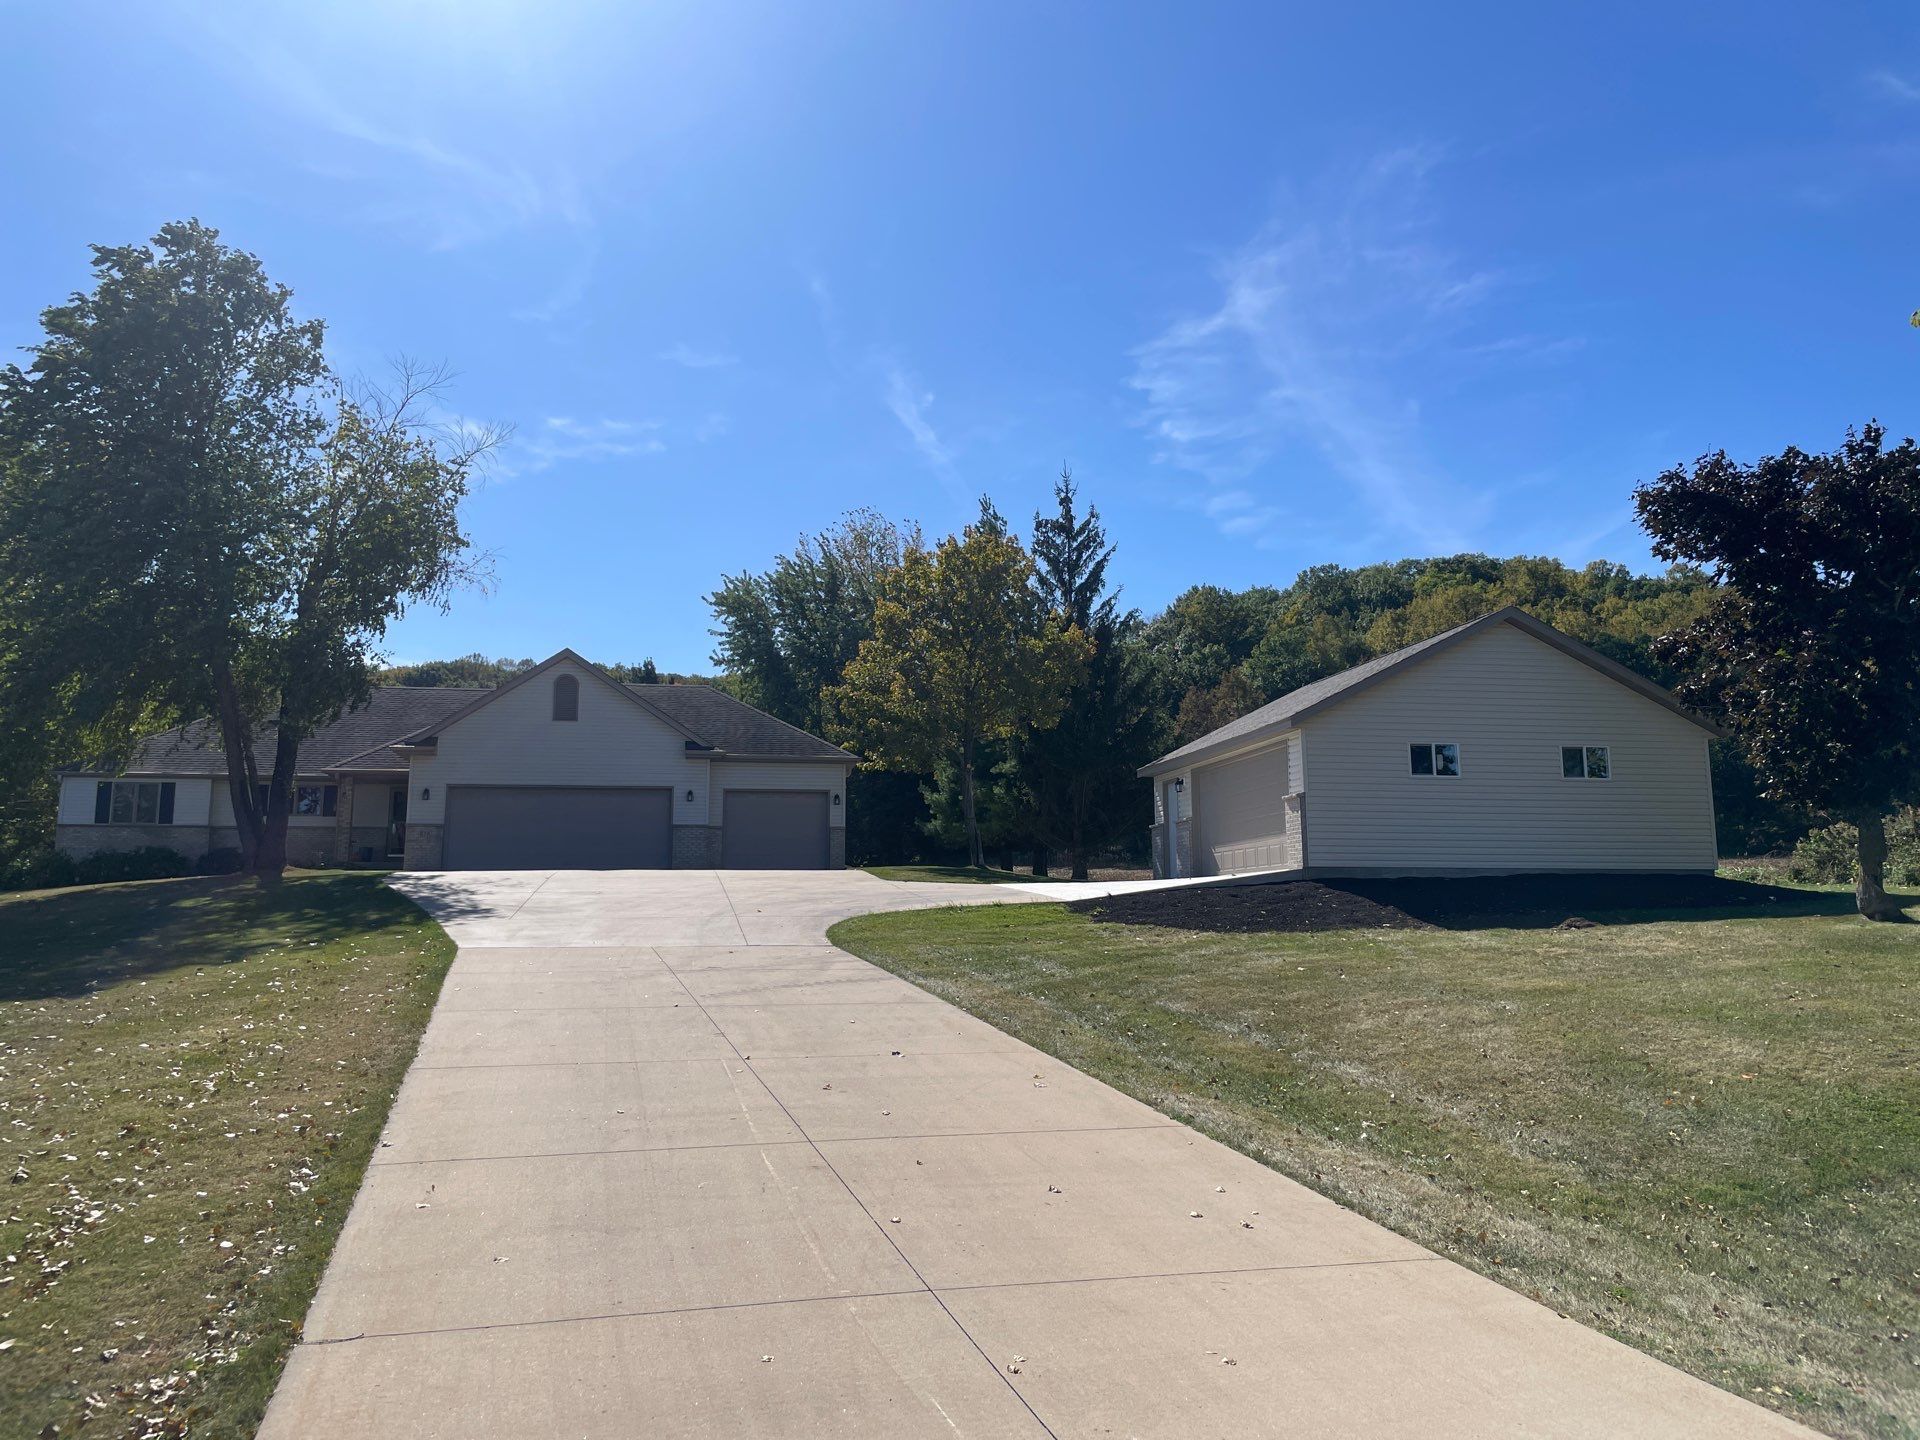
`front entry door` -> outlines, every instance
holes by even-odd
[[[1175,782],[1167,782],[1163,788],[1163,800],[1166,879],[1180,877],[1177,836],[1178,794]]]
[[[405,827],[408,799],[408,786],[402,785],[394,788],[391,793],[389,822],[387,827],[386,854],[388,858],[403,858],[405,845]]]

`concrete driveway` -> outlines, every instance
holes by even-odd
[[[404,876],[394,883],[436,913],[462,947],[261,1432],[264,1437],[1046,1436],[1784,1436],[1810,1433],[1544,1309],[1361,1218],[823,941],[826,925],[853,913],[939,904],[1029,902],[1026,888],[890,884],[860,873],[562,872]]]

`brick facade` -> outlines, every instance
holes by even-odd
[[[171,850],[190,861],[197,861],[210,850],[209,831],[206,826],[118,825],[59,825],[56,830],[56,849],[76,860],[98,855],[155,847]]]
[[[406,825],[403,867],[408,870],[431,870],[440,868],[443,854],[443,826],[436,824],[410,824]]]
[[[674,825],[671,834],[671,868],[719,868],[721,854],[721,832],[719,827],[706,825]]]

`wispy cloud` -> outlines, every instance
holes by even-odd
[[[719,350],[702,350],[682,341],[659,353],[657,359],[685,368],[697,370],[727,367],[738,363],[738,356]]]
[[[665,423],[655,419],[631,420],[608,418],[582,420],[567,416],[548,416],[528,435],[516,438],[502,460],[504,474],[536,474],[563,464],[594,463],[659,454],[669,448],[661,434]]]
[[[943,472],[952,465],[952,454],[926,416],[935,399],[932,393],[924,390],[897,362],[886,365],[884,394],[885,402],[910,437],[915,447],[929,464]]]
[[[1442,156],[1428,146],[1383,152],[1342,185],[1292,201],[1258,236],[1216,265],[1217,297],[1209,310],[1177,320],[1133,352],[1129,384],[1141,399],[1137,420],[1155,442],[1155,460],[1201,477],[1207,489],[1189,500],[1225,534],[1262,543],[1279,527],[1313,529],[1341,505],[1326,472],[1360,499],[1359,514],[1341,516],[1353,538],[1411,540],[1428,550],[1466,545],[1485,516],[1490,494],[1458,482],[1432,461],[1423,442],[1415,381],[1482,346],[1484,359],[1505,354],[1535,359],[1574,342],[1531,336],[1485,336],[1478,324],[1483,308],[1513,282],[1499,267],[1469,264],[1439,243],[1426,183]]]
[[[312,173],[352,182],[363,217],[401,230],[433,250],[451,250],[513,230],[542,227],[588,230],[594,221],[583,188],[562,155],[510,155],[503,150],[452,143],[415,124],[391,119],[386,97],[374,94],[350,95],[348,76],[325,77],[312,60],[263,36],[256,27],[226,20],[216,12],[202,11],[199,17],[212,54],[224,59],[235,80],[260,94],[265,104],[320,140],[344,142],[302,157]],[[584,293],[586,279],[568,276],[555,295],[564,302],[569,291]],[[593,257],[589,250],[579,270],[590,270]]]
[[[1887,69],[1882,68],[1870,72],[1866,78],[1868,87],[1885,98],[1905,103],[1920,103],[1920,83]]]

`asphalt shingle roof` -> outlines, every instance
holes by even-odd
[[[772,717],[716,688],[704,685],[631,684],[626,687],[698,738],[701,743],[733,755],[844,760],[853,758],[849,753],[813,735]]]
[[[299,770],[312,775],[352,761],[354,769],[405,769],[407,759],[392,747],[405,738],[424,733],[492,692],[490,688],[440,687],[377,687],[364,706],[347,712],[302,743]],[[628,689],[708,747],[733,755],[849,760],[848,753],[706,685],[629,685]],[[182,775],[225,775],[226,769],[218,726],[213,720],[199,720],[141,740],[126,773]],[[277,729],[268,722],[255,733],[254,760],[262,774],[272,767]]]

